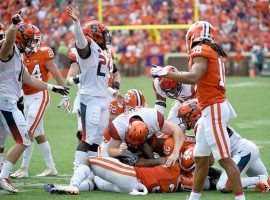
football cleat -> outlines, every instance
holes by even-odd
[[[24,167],[22,167],[15,172],[10,175],[10,177],[19,179],[22,178],[28,177],[28,169]]]
[[[268,192],[270,188],[269,183],[270,185],[270,178],[266,175],[261,175],[257,176],[259,177],[259,183],[257,184],[257,188],[261,190],[262,193],[264,193]]]
[[[52,190],[51,192],[52,188],[56,187],[53,185],[55,184],[47,184],[43,186],[44,190],[47,192],[52,193]]]
[[[9,192],[14,193],[18,193],[18,191],[12,184],[8,178],[0,178],[0,188],[1,188]]]
[[[60,194],[73,195],[77,195],[79,194],[79,190],[78,187],[74,186],[56,186],[52,188],[51,187],[50,193]]]
[[[40,174],[36,175],[36,176],[40,177],[51,176],[57,176],[58,173],[55,167],[51,167],[53,168],[48,168]]]

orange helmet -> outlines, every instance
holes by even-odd
[[[212,42],[214,42],[214,32],[215,32],[213,27],[209,22],[203,21],[199,21],[191,25],[187,32],[186,37],[186,45],[188,53],[190,53],[193,46],[192,46],[194,42],[199,42],[205,39],[209,40]]]
[[[118,115],[122,114],[124,112],[124,108],[125,108],[123,103],[118,101],[119,100],[112,100],[110,104],[109,109],[110,113]]]
[[[201,108],[198,103],[196,98],[185,102],[179,107],[178,112],[178,117],[181,118],[182,118],[182,122],[185,123],[187,129],[194,128],[195,125],[199,118],[200,118],[201,114]]]
[[[140,145],[144,144],[146,136],[146,135],[148,131],[147,125],[142,121],[132,121],[134,122],[130,123],[128,132],[126,134],[126,142],[130,145],[136,147],[140,146]]]
[[[5,37],[5,29],[3,24],[1,22],[0,25],[0,40],[4,39]]]
[[[95,20],[93,20],[83,26],[83,32],[86,38],[89,37],[97,43],[101,48],[101,49],[105,50],[106,48],[106,44],[111,42],[111,37],[108,28],[100,22]]]
[[[145,98],[142,92],[136,89],[132,89],[130,90],[129,90],[125,93],[124,97],[125,107],[126,105],[126,110],[131,110],[137,107],[144,107],[145,105]]]
[[[32,53],[36,51],[40,44],[40,42],[41,38],[39,29],[35,26],[31,24],[28,24],[24,22],[22,22],[17,25],[16,38],[16,44],[21,53],[25,53],[30,56]]]
[[[181,155],[180,165],[183,170],[188,171],[194,170],[195,166],[194,149],[195,148],[194,144],[190,144],[192,145],[187,146],[185,150]]]

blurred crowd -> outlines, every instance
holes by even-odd
[[[228,52],[234,52],[251,51],[254,45],[261,47],[265,53],[270,49],[270,23],[269,19],[270,9],[270,5],[268,0],[248,0],[244,1],[230,0],[199,0],[199,12],[200,20],[205,20],[210,22],[216,29],[216,41]],[[14,0],[10,1],[0,1],[0,18],[2,23],[8,25],[13,14],[19,10],[22,10],[22,15],[25,21],[36,25],[40,28],[42,35],[42,43],[51,47],[58,56],[57,57],[63,66],[67,65],[62,57],[65,57],[71,45],[72,37],[72,22],[65,11],[65,7],[68,1],[64,0]],[[190,24],[194,22],[194,0],[102,0],[103,16],[103,23],[108,26],[113,25],[175,24]],[[162,46],[162,53],[175,52],[186,52],[185,45],[185,34],[186,30],[176,30],[140,30],[132,31],[124,30],[112,32],[113,51],[120,55],[118,62],[132,65],[145,56],[145,49],[149,46],[156,44]],[[81,22],[84,23],[92,19],[98,19],[98,7],[97,0],[90,0],[78,1],[81,9]]]

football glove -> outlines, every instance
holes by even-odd
[[[71,107],[69,99],[69,97],[65,95],[63,95],[59,104],[58,103],[58,108],[59,108],[63,106],[64,106],[68,114],[69,113],[70,115],[71,111]]]
[[[22,19],[20,15],[21,14],[21,10],[19,13],[15,14],[12,18],[12,24],[16,25],[22,21]]]
[[[146,195],[148,192],[147,188],[145,187],[146,186],[140,183],[138,183],[133,189],[132,187],[132,192],[128,193],[131,195]]]
[[[50,90],[56,93],[58,93],[62,95],[68,95],[69,93],[69,88],[61,86],[49,84],[47,84],[47,90]]]
[[[168,70],[165,68],[155,65],[153,65],[151,69],[151,73],[154,79],[155,78],[164,76],[168,74]]]

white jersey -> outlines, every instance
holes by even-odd
[[[13,103],[17,102],[19,98],[21,93],[22,83],[24,68],[21,54],[17,48],[15,44],[14,46],[14,52],[10,60],[6,61],[4,61],[0,60],[0,99],[2,103],[2,101],[6,101],[12,103]]]
[[[153,87],[156,93],[160,95],[162,97],[166,99],[167,98],[175,99],[180,101],[182,104],[185,100],[186,101],[191,98],[194,93],[194,86],[189,84],[178,84],[178,92],[174,94],[170,93],[171,92],[166,92],[161,89],[158,78],[155,78],[153,82]]]
[[[237,154],[237,150],[239,146],[241,146],[247,142],[247,139],[243,138],[237,133],[236,133],[234,129],[230,127],[227,128],[231,131],[228,131],[229,136],[230,140],[230,151],[232,155],[232,156],[236,154]]]
[[[148,133],[146,137],[147,140],[149,138],[158,131],[162,129],[164,123],[164,119],[163,117],[156,109],[152,108],[138,108],[136,109],[131,111],[127,111],[124,113],[115,118],[110,126],[110,135],[115,139],[125,141],[125,135],[128,130],[130,122],[130,119],[135,116],[136,116],[140,117],[147,126],[149,132]]]
[[[89,45],[91,49],[91,54],[88,58],[84,59],[79,56],[78,57],[78,63],[80,67],[81,72],[81,76],[80,83],[81,83],[80,92],[81,95],[85,95],[103,97],[107,97],[108,95],[107,90],[109,78],[109,72],[112,70],[113,66],[112,58],[106,50],[102,50],[91,38],[91,44]]]

